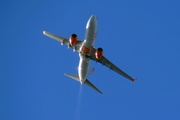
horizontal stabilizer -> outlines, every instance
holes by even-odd
[[[83,83],[86,85],[98,92],[102,94],[102,92],[93,85],[90,81],[86,79],[87,80]]]
[[[76,80],[80,82],[79,77],[78,75],[69,74],[65,73],[66,76],[71,77],[71,78]]]
[[[102,92],[93,85],[90,81],[86,79],[87,80],[83,83],[86,85],[98,92],[102,94]],[[71,77],[71,78],[76,80],[80,82],[79,77],[78,75],[69,74],[65,73],[66,76]]]

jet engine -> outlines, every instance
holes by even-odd
[[[96,59],[98,59],[98,60],[102,58],[103,54],[103,49],[102,48],[98,48],[95,53]]]
[[[76,34],[72,34],[70,37],[69,42],[71,46],[75,45],[77,41],[77,39],[78,39]]]

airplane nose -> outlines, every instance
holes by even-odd
[[[92,15],[89,20],[87,24],[86,29],[90,27],[90,26],[94,26],[96,23],[97,25],[97,17],[94,15]],[[95,24],[93,24],[93,23],[94,23]]]
[[[95,18],[95,15],[92,15],[91,18]]]
[[[96,20],[96,16],[94,15],[92,15],[90,19],[91,21],[95,21]]]

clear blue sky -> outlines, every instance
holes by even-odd
[[[34,0],[26,1],[15,0],[9,1],[2,0],[0,3],[0,120],[121,120],[119,119],[128,120],[180,120],[180,76],[180,9],[178,0],[151,0],[147,1],[143,0],[119,0],[115,1],[80,0],[53,0],[49,1],[45,0],[39,1]],[[43,30],[69,38],[72,33],[76,33],[81,41],[84,39],[86,23],[92,14],[97,15],[99,22],[99,27],[95,47],[103,47],[105,56],[116,65],[134,78],[139,78],[134,83],[103,66],[98,63],[92,62],[92,68],[95,67],[95,71],[88,79],[103,92],[103,96],[83,84],[81,93],[79,93],[81,84],[63,74],[66,73],[77,74],[79,59],[78,53],[73,53],[73,49],[67,49],[67,46],[61,46],[60,43],[43,35]]]

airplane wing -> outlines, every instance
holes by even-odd
[[[45,31],[43,31],[43,34],[59,42],[61,42],[61,45],[65,44],[65,45],[69,46],[69,42],[69,38],[67,38],[53,34]],[[70,46],[71,47],[77,51],[77,52],[81,52],[79,51],[83,41],[77,41],[77,42],[74,46]]]
[[[109,69],[114,71],[128,79],[132,81],[134,81],[134,79],[120,69],[111,62],[106,58],[105,58],[103,55],[101,59],[97,60],[95,54],[96,50],[93,46],[91,57],[90,55],[90,59],[98,62],[102,64],[103,65],[104,65],[109,68]]]

